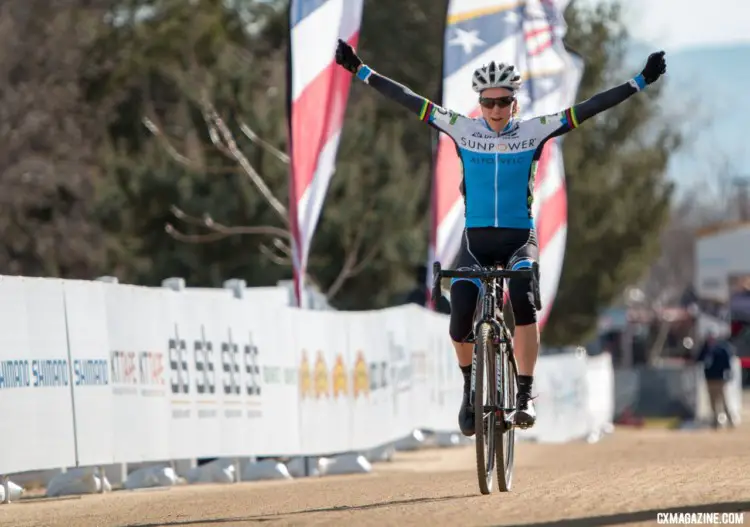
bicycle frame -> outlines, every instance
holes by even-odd
[[[506,407],[513,404],[515,381],[509,383],[509,378],[514,380],[516,375],[515,361],[510,334],[502,314],[503,297],[498,298],[498,281],[506,278],[531,277],[534,300],[537,310],[541,309],[538,275],[538,265],[535,261],[530,268],[509,271],[501,268],[484,268],[465,270],[442,270],[438,261],[433,264],[434,277],[432,294],[436,306],[440,293],[440,277],[478,278],[482,285],[474,319],[474,343],[470,392],[474,411],[477,455],[477,472],[481,494],[489,494],[492,490],[494,465],[496,460],[499,480],[499,490],[505,492],[510,491],[513,468],[514,425],[508,420],[509,413],[516,409]],[[488,384],[484,389],[483,382],[486,371]],[[500,442],[500,450],[496,449],[496,442]],[[505,367],[512,369],[510,374],[506,372]],[[503,424],[498,427],[498,419]]]
[[[498,299],[498,286],[497,282],[498,278],[489,278],[486,282],[482,281],[483,289],[480,293],[481,308],[478,311],[474,327],[474,335],[476,335],[481,324],[486,323],[490,324],[493,330],[496,340],[502,336],[503,332],[501,325],[498,321],[498,312],[502,309],[502,298]],[[502,311],[499,315],[502,318]]]

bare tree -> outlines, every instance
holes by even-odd
[[[692,283],[695,271],[694,255],[696,238],[701,229],[739,219],[736,182],[736,171],[730,159],[724,155],[720,155],[711,165],[713,169],[691,188],[687,190],[673,206],[669,223],[661,234],[661,254],[651,267],[642,285],[645,294],[644,302],[649,305],[663,305],[676,302]]]
[[[200,67],[193,58],[190,62],[192,66],[189,72],[170,72],[171,76],[183,90],[188,98],[200,108],[209,137],[216,150],[235,163],[239,174],[244,175],[275,213],[281,225],[255,225],[249,226],[227,225],[215,221],[209,212],[204,212],[201,217],[190,215],[177,206],[172,206],[171,211],[175,218],[190,225],[203,227],[205,233],[187,234],[171,223],[165,226],[166,232],[179,241],[190,243],[211,243],[231,236],[246,235],[257,235],[270,237],[270,242],[260,242],[259,251],[271,261],[279,265],[292,266],[292,247],[291,222],[287,208],[274,193],[267,181],[251,162],[240,146],[232,128],[220,114],[213,102],[211,93],[214,81],[209,73]],[[369,199],[360,219],[352,233],[345,233],[346,245],[346,255],[339,273],[325,292],[327,299],[332,300],[348,280],[358,275],[373,259],[380,248],[377,244],[364,251],[363,242],[367,229],[371,226],[375,210],[375,199]],[[192,170],[211,171],[201,160],[180,151],[165,130],[152,106],[147,104],[143,123],[174,161]],[[247,141],[266,152],[279,162],[288,166],[290,162],[289,155],[265,140],[244,119],[236,119],[236,127]],[[321,288],[319,281],[309,271],[306,276],[307,281]],[[244,61],[251,60],[244,56],[237,54]],[[277,67],[275,74],[283,73]]]

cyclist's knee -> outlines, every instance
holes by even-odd
[[[535,308],[533,291],[530,279],[512,279],[509,285],[509,291],[512,308],[516,326],[524,326],[533,324],[537,322],[537,313]]]
[[[473,329],[473,323],[474,313],[478,296],[478,288],[474,283],[464,280],[455,281],[451,286],[451,309],[449,331],[451,338],[454,342],[463,342],[470,336]]]

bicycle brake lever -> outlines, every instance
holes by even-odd
[[[441,265],[437,261],[433,263],[433,275],[432,294],[432,298],[433,308],[436,312],[438,309],[438,301],[441,297],[440,278]]]

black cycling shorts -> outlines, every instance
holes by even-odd
[[[465,228],[456,264],[456,269],[468,269],[476,265],[487,266],[499,264],[508,269],[529,268],[533,262],[538,261],[538,248],[535,231],[527,229],[497,228]],[[451,282],[451,309],[450,332],[451,338],[457,342],[464,342],[471,336],[476,305],[481,282],[477,279],[454,278]],[[531,278],[514,278],[509,280],[510,299],[516,326],[532,325],[536,320],[536,312]]]

